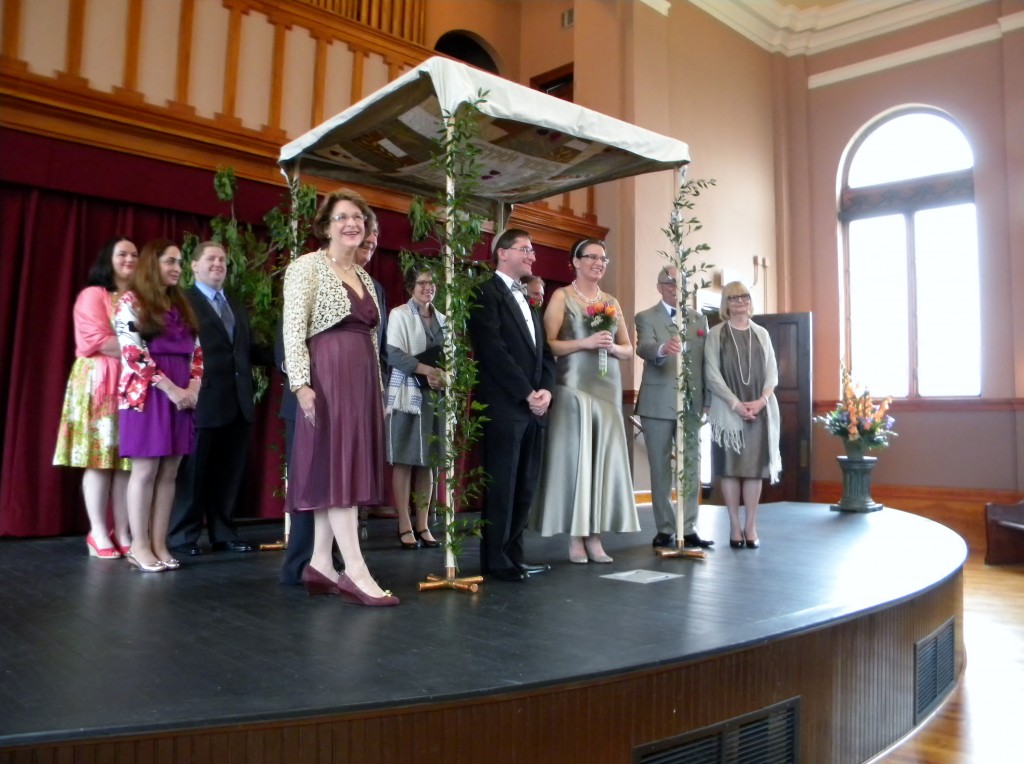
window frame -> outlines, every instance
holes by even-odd
[[[839,223],[842,261],[843,358],[846,368],[851,368],[852,352],[852,327],[851,260],[849,228],[851,222],[885,215],[903,216],[906,238],[908,298],[908,390],[905,400],[975,399],[981,395],[938,396],[921,396],[919,383],[917,277],[914,215],[918,211],[967,203],[974,204],[977,213],[974,184],[974,165],[966,169],[854,188],[849,185],[850,168],[865,140],[886,123],[909,115],[928,114],[947,120],[967,139],[965,131],[949,114],[933,107],[916,106],[893,111],[875,119],[864,128],[849,147],[842,165],[837,218]]]

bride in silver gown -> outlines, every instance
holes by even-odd
[[[629,464],[627,439],[621,410],[622,384],[618,360],[631,359],[633,350],[617,299],[600,289],[600,281],[607,269],[608,259],[603,241],[587,238],[574,245],[569,258],[577,276],[570,286],[559,289],[553,294],[544,316],[545,335],[557,360],[557,373],[539,489],[535,497],[531,525],[544,536],[570,533],[569,556],[571,563],[613,562],[602,547],[601,532],[636,532],[639,528]],[[613,331],[593,329],[587,309],[610,306],[617,320]]]

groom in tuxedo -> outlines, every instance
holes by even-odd
[[[555,364],[538,314],[529,307],[520,279],[531,274],[535,255],[528,232],[509,228],[494,240],[492,254],[496,273],[481,286],[468,326],[478,370],[476,399],[487,405],[483,430],[483,465],[490,478],[482,513],[481,571],[495,580],[515,582],[549,569],[547,565],[525,563],[523,536],[539,475],[547,413],[554,384]]]

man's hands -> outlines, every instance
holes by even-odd
[[[531,412],[537,416],[543,416],[547,411],[550,405],[551,399],[551,394],[549,390],[534,390],[527,399]]]

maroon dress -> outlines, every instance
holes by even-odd
[[[380,377],[372,337],[379,319],[376,303],[367,289],[361,298],[346,284],[351,302],[351,313],[339,323],[307,339],[310,358],[310,385],[315,393],[315,427],[297,411],[292,458],[289,467],[287,511],[317,510],[334,507],[375,506],[384,503],[384,430]]]

